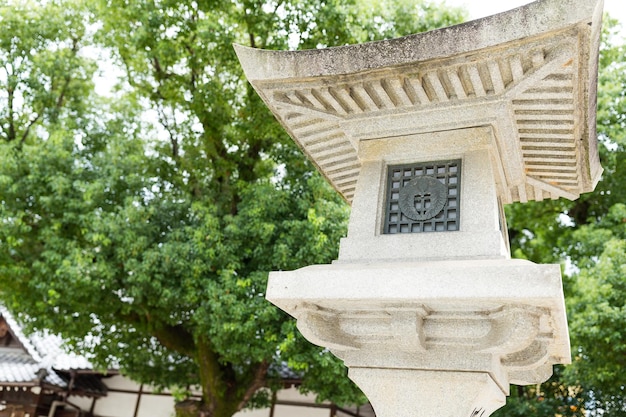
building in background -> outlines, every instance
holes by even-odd
[[[157,390],[137,383],[122,375],[115,369],[96,371],[85,357],[65,352],[62,347],[63,342],[60,337],[44,332],[26,336],[20,325],[4,307],[0,305],[0,417],[169,417],[174,415],[174,398],[170,392]],[[316,403],[314,396],[300,394],[297,389],[299,381],[285,369],[284,388],[277,393],[270,408],[239,412],[238,417],[375,417],[370,405],[345,409],[329,403]]]

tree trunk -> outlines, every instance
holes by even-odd
[[[196,357],[200,373],[200,383],[202,387],[202,400],[198,400],[188,399],[176,404],[175,409],[176,413],[176,417],[231,417],[240,409],[241,396],[236,388],[238,381],[228,372],[228,368],[221,365],[217,355],[212,349],[210,342],[206,340],[201,339],[195,342],[196,353]]]
[[[175,408],[176,417],[203,417],[208,415],[202,410],[202,403],[199,401],[189,400],[186,400],[176,403]]]
[[[198,400],[185,400],[180,402],[175,405],[175,412],[176,417],[231,417],[234,413],[229,410],[220,409],[216,409],[212,412],[206,408],[204,403]]]

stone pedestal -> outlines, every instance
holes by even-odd
[[[377,416],[422,417],[429,417],[436,415],[440,417],[456,417],[460,416],[475,417],[487,416],[505,404],[505,395],[488,374],[475,372],[454,372],[378,369],[374,368],[350,368],[349,376],[359,385],[371,402]],[[416,405],[416,396],[419,401]]]
[[[349,376],[363,389],[380,417],[484,417],[503,405],[511,384],[538,384],[551,376],[553,364],[570,362],[570,351],[559,265],[540,265],[510,258],[503,205],[511,202],[575,197],[594,188],[601,173],[595,131],[595,91],[602,2],[597,0],[542,0],[512,11],[462,25],[388,41],[314,51],[278,52],[236,47],[248,79],[288,132],[352,207],[348,236],[341,241],[339,258],[335,263],[270,274],[266,298],[296,318],[301,333],[312,342],[329,349],[349,366]]]

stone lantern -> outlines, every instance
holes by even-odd
[[[431,416],[444,417],[487,415],[504,404],[510,384],[538,384],[551,376],[553,364],[570,363],[570,349],[559,265],[540,265],[510,258],[503,204],[561,198],[573,199],[594,189],[602,171],[597,152],[595,113],[598,50],[602,13],[602,0],[541,0],[513,10],[468,23],[396,39],[327,49],[279,52],[235,47],[247,78],[287,131],[337,191],[352,205],[348,234],[341,242],[339,259],[329,265],[314,265],[294,271],[270,273],[266,298],[296,318],[301,332],[309,341],[327,348],[346,363],[350,376],[366,394],[379,417]]]

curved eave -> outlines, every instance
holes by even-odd
[[[594,189],[602,171],[598,158],[595,119],[598,52],[602,17],[603,0],[540,0],[517,9],[459,25],[395,39],[326,49],[298,51],[268,51],[234,45],[247,78],[289,134],[335,189],[350,203],[353,198],[361,164],[358,152],[360,141],[403,135],[460,129],[492,124],[498,132],[496,149],[503,172],[499,193],[504,203],[562,197],[573,199]],[[484,107],[490,102],[492,106],[487,119]]]
[[[559,30],[582,22],[589,23],[601,20],[603,0],[540,0],[509,11],[457,25],[394,39],[321,49],[294,51],[276,51],[257,49],[234,44],[236,52],[249,81],[276,80],[294,78],[304,78],[347,74],[447,57],[498,45]]]

